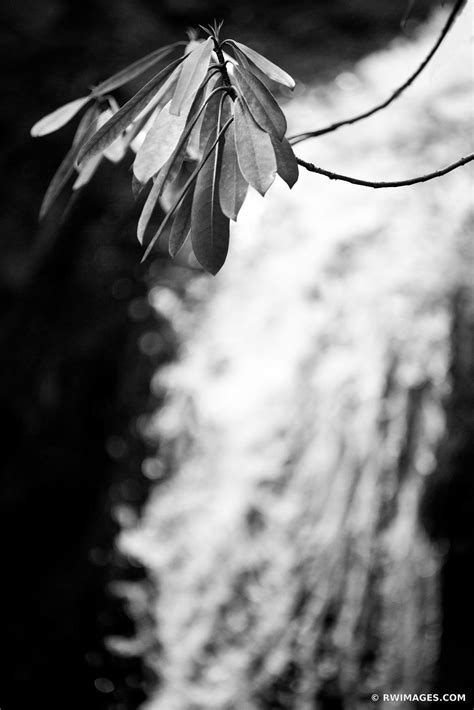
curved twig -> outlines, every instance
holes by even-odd
[[[297,162],[308,171],[322,175],[332,180],[338,180],[361,186],[374,188],[375,189],[400,187],[407,186],[428,181],[442,176],[474,160],[474,152],[451,164],[446,167],[434,172],[421,176],[399,181],[379,182],[360,179],[332,172],[315,166],[297,157]]]
[[[387,107],[405,91],[415,80],[422,72],[434,55],[448,33],[462,7],[466,0],[457,0],[454,5],[436,42],[428,54],[412,75],[384,101],[371,109],[348,119],[342,120],[317,130],[302,133],[289,137],[289,142],[293,145],[313,137],[317,137],[335,131],[340,128],[347,125],[351,125],[373,115]]]

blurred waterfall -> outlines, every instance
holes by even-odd
[[[157,482],[143,517],[123,530],[120,547],[147,567],[154,591],[139,600],[136,589],[129,589],[143,654],[159,679],[145,707],[149,710],[257,710],[370,707],[371,692],[428,692],[440,643],[439,572],[443,552],[432,545],[420,525],[418,510],[423,489],[437,465],[437,448],[445,432],[444,400],[450,394],[450,340],[453,295],[472,278],[472,251],[468,245],[473,170],[470,165],[436,181],[398,190],[371,191],[303,172],[291,194],[283,183],[275,184],[264,200],[252,193],[233,232],[229,260],[217,278],[195,277],[182,300],[171,287],[157,286],[149,294],[157,310],[172,318],[182,343],[180,360],[156,375],[153,388],[166,393],[166,406],[148,422],[146,436],[160,442],[159,456],[144,461],[144,473]],[[378,180],[409,177],[442,167],[471,150],[472,100],[472,42],[468,8],[422,79],[391,107],[370,120],[297,147],[299,156],[332,170]],[[384,98],[416,66],[432,44],[445,16],[437,15],[415,43],[400,41],[388,50],[370,56],[329,86],[308,86],[286,105],[290,134],[348,116]]]

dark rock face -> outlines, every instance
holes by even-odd
[[[308,51],[322,73],[333,74],[340,65],[342,45],[345,64],[395,34],[406,3],[352,3],[299,3],[290,17],[284,4],[271,3],[271,9],[249,3],[206,7],[207,17],[193,11],[191,4],[135,2],[108,3],[92,0],[75,4],[49,2],[11,4],[3,10],[2,67],[15,55],[16,67],[2,78],[2,133],[6,143],[1,155],[3,207],[0,227],[4,240],[0,270],[2,372],[0,376],[3,442],[0,515],[3,541],[2,642],[6,653],[0,690],[2,710],[21,710],[34,704],[70,710],[135,708],[143,699],[146,676],[140,657],[119,657],[106,650],[105,635],[131,635],[134,627],[108,586],[118,579],[140,579],[142,571],[117,553],[113,541],[119,527],[113,512],[120,503],[127,518],[145,501],[148,485],[140,467],[146,449],[137,432],[136,417],[160,404],[149,395],[151,372],[175,356],[175,335],[167,319],[153,316],[146,302],[149,283],[172,282],[178,291],[188,277],[172,273],[160,258],[144,271],[137,266],[139,255],[133,236],[137,210],[131,198],[127,170],[117,176],[105,167],[85,194],[71,204],[63,221],[59,209],[39,228],[36,219],[42,193],[72,138],[70,129],[40,141],[30,141],[27,130],[36,119],[136,57],[178,36],[191,21],[207,22],[217,13],[227,19],[230,32],[271,47],[276,38],[284,38],[289,69],[310,76]],[[267,695],[275,702],[300,673],[291,664]],[[159,349],[136,346],[147,331],[159,334]],[[328,681],[322,692],[327,702],[340,703],[337,685]],[[418,0],[414,10],[421,17],[432,3]],[[258,527],[258,511],[248,519]],[[331,629],[331,611],[327,611],[326,628]]]
[[[474,591],[472,576],[469,571],[474,564],[474,545],[472,521],[474,514],[474,386],[474,304],[472,287],[466,285],[458,291],[453,301],[452,355],[451,375],[452,389],[446,404],[446,432],[439,449],[437,471],[427,486],[422,503],[422,515],[429,534],[447,551],[441,572],[441,600],[443,612],[441,650],[438,663],[437,686],[441,692],[466,692],[470,698],[474,693],[472,670],[474,663],[474,611],[472,602]],[[467,262],[468,268],[473,268],[472,256]]]

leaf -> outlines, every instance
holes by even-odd
[[[46,135],[59,129],[71,120],[90,99],[90,96],[76,99],[62,106],[44,117],[34,124],[30,132],[32,137],[37,137]]]
[[[226,39],[222,44],[229,44],[236,50],[238,54],[242,54],[249,59],[265,74],[271,79],[292,89],[295,87],[295,83],[292,77],[282,69],[254,50],[243,44],[231,39]]]
[[[157,99],[158,94],[155,93],[163,83],[173,72],[183,60],[183,58],[179,58],[166,67],[154,77],[114,115],[111,118],[83,147],[78,156],[78,164],[89,159],[98,153],[102,152],[113,142],[152,101]]]
[[[196,182],[191,213],[191,235],[193,250],[197,260],[205,270],[214,275],[218,272],[224,263],[227,255],[229,242],[229,220],[221,210],[219,199],[219,183],[222,158],[222,137],[215,148],[211,159],[207,161],[198,176]],[[209,151],[214,141],[214,136],[210,136],[207,148]]]
[[[106,159],[114,163],[118,163],[122,160],[126,153],[129,143],[125,136],[120,136],[109,146],[104,150],[103,155]]]
[[[71,148],[66,155],[53,177],[47,189],[42,202],[39,215],[39,219],[42,220],[74,172],[74,167],[77,154],[77,150],[75,148]]]
[[[222,135],[224,135],[230,124],[233,119],[231,117],[221,129],[217,137],[212,143],[211,147],[204,155],[197,167],[192,173],[178,195],[173,204],[167,213],[159,228],[147,247],[141,261],[143,263],[149,254],[155,243],[160,237],[165,227],[183,199],[187,192],[192,186],[214,151],[214,149]]]
[[[142,146],[147,134],[157,117],[161,108],[157,107],[148,112],[143,112],[141,117],[136,119],[127,130],[128,141],[131,149],[136,154]]]
[[[134,173],[141,182],[146,183],[153,175],[157,173],[174,152],[179,154],[184,144],[188,142],[193,125],[206,102],[200,106],[205,87],[201,86],[193,98],[191,107],[189,107],[190,97],[188,98],[186,108],[180,116],[173,116],[170,112],[170,107],[169,103],[165,106],[150,128],[142,145],[138,151],[134,164]]]
[[[287,124],[286,119],[280,107],[272,95],[262,82],[250,72],[243,67],[234,66],[233,76],[236,84],[242,95],[254,119],[258,124],[263,129],[280,140],[284,137],[287,129]]]
[[[170,113],[170,102],[168,102],[158,115],[148,132],[142,145],[138,151],[134,162],[133,169],[135,175],[142,183],[146,183],[151,177],[159,171],[172,154],[175,149],[184,130],[186,122],[187,115],[175,116]]]
[[[98,154],[91,158],[87,163],[83,163],[79,170],[79,174],[72,187],[74,191],[86,185],[91,179],[95,173],[103,157],[106,155],[107,151],[104,151],[104,154]],[[111,108],[108,108],[100,113],[96,120],[96,127],[98,129],[108,121],[115,111]],[[107,150],[109,151],[120,139],[119,137]]]
[[[98,154],[93,157],[86,163],[81,168],[80,172],[73,185],[72,188],[74,191],[86,185],[91,179],[95,173],[102,159],[102,155]]]
[[[202,156],[202,151],[200,148],[200,138],[207,107],[207,102],[206,107],[200,114],[199,117],[194,126],[190,135],[188,146],[188,152],[192,158],[197,159]],[[209,77],[203,89],[202,97],[205,102],[216,87],[220,76],[220,72],[219,75],[215,74]],[[195,97],[199,97],[197,93]]]
[[[95,103],[87,109],[80,120],[74,136],[72,146],[80,146],[97,128],[97,121],[100,114],[99,106]]]
[[[144,187],[144,185],[138,181],[136,177],[132,173],[132,193],[135,200],[138,198],[142,191]]]
[[[169,111],[173,115],[180,116],[185,106],[189,105],[190,98],[194,97],[196,92],[203,81],[207,73],[213,48],[213,40],[210,37],[187,55],[183,63]]]
[[[171,230],[169,238],[169,252],[171,257],[174,258],[184,244],[189,234],[191,226],[191,213],[194,193],[194,189],[189,189],[178,208],[176,214]]]
[[[53,177],[45,193],[40,210],[39,219],[43,219],[74,172],[76,158],[81,145],[96,129],[98,119],[100,111],[97,105],[93,105],[86,111],[79,124],[74,137],[72,146],[61,163]]]
[[[275,179],[277,167],[275,155],[271,140],[267,133],[256,124],[249,111],[242,99],[237,98],[234,104],[235,134],[235,142],[239,166],[242,173],[247,182],[261,194],[264,195]]]
[[[220,205],[223,213],[229,218],[236,222],[238,214],[247,194],[248,184],[242,174],[239,167],[235,145],[234,125],[232,123],[229,127],[225,137],[220,178],[219,183],[219,193]]]
[[[209,141],[211,134],[215,135],[220,103],[220,98],[219,94],[214,94],[207,104],[202,118],[199,140],[199,153],[203,154]],[[219,75],[213,86],[213,90],[222,87],[223,83],[221,75]]]
[[[178,46],[183,44],[183,42],[176,42],[154,51],[123,69],[109,78],[105,80],[92,89],[91,96],[98,97],[113,91],[139,76],[151,68],[167,56]]]
[[[166,174],[166,166],[161,170],[154,181],[143,207],[137,226],[137,238],[140,244],[143,244],[145,232],[161,192]]]
[[[281,141],[272,137],[272,144],[274,149],[277,162],[277,173],[288,185],[291,189],[298,179],[299,175],[299,170],[295,155],[290,144],[286,138]]]

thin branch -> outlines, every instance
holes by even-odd
[[[400,187],[407,186],[428,181],[442,176],[474,160],[474,153],[471,154],[444,168],[426,175],[399,181],[381,182],[369,181],[335,173],[315,166],[297,157],[297,163],[308,171],[322,175],[332,180],[338,180],[361,186],[374,188],[375,189]]]
[[[339,121],[318,130],[306,132],[294,135],[289,138],[290,143],[294,145],[302,141],[313,137],[317,137],[335,131],[343,126],[350,125],[369,117],[384,109],[400,96],[415,80],[421,73],[435,54],[441,44],[449,31],[466,0],[457,0],[454,5],[438,38],[434,46],[414,73],[398,88],[385,101],[369,110],[351,118]]]

